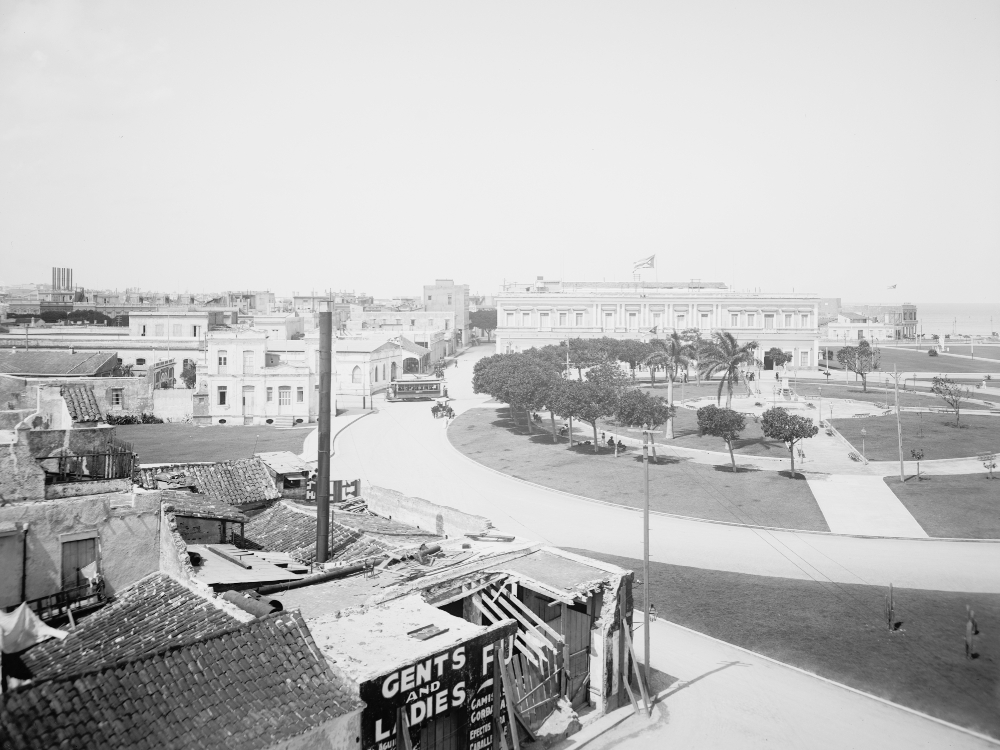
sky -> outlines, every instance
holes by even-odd
[[[481,293],[494,293],[506,279],[632,280],[632,262],[655,253],[657,266],[644,279],[725,281],[738,289],[811,292],[859,301],[989,302],[996,299],[1000,251],[1000,3],[975,1],[689,2],[388,2],[203,2],[21,2],[0,1],[0,284],[49,281],[51,266],[72,266],[77,285],[184,291],[268,288],[281,294],[327,289],[364,291],[377,296],[414,295],[436,278],[451,278]]]

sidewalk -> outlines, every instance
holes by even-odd
[[[646,750],[650,748],[740,748],[767,748],[771,750],[864,749],[881,750],[886,747],[912,748],[995,748],[1000,746],[996,741],[870,696],[663,620],[651,624],[652,666],[680,679],[654,708],[652,717],[634,716],[582,746],[590,750]],[[635,642],[642,660],[642,630],[637,628]],[[570,738],[560,749],[581,746]],[[642,616],[637,611],[634,621],[641,624]]]
[[[881,477],[832,475],[824,478],[808,478],[809,487],[826,520],[831,532],[836,533],[897,537],[925,538],[929,536],[885,483]]]

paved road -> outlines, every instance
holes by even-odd
[[[432,419],[427,402],[386,404],[378,401],[379,412],[356,422],[337,436],[332,464],[332,476],[390,488],[490,518],[498,528],[554,545],[595,550],[636,559],[642,556],[642,514],[619,506],[605,505],[526,483],[492,471],[458,453],[446,438],[445,421]],[[800,532],[762,530],[654,514],[651,519],[651,560],[709,569],[793,578],[943,590],[1000,593],[1000,543],[867,538]],[[449,388],[457,410],[480,407],[486,400],[471,393],[472,360],[493,352],[491,347],[479,346],[461,358],[459,367],[448,370]]]
[[[777,750],[864,748],[995,748],[1000,744],[856,692],[668,622],[652,623],[652,667],[679,678],[648,719],[644,714],[630,719],[586,745],[587,750],[645,750],[649,748],[766,748]],[[641,650],[642,637],[635,638]]]

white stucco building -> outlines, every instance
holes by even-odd
[[[758,340],[765,369],[773,369],[764,352],[775,346],[792,356],[792,365],[799,369],[816,367],[818,360],[818,295],[806,293],[779,294],[736,292],[717,282],[549,282],[540,278],[533,283],[509,283],[497,297],[498,323],[496,334],[497,352],[514,352],[564,341],[568,338],[610,338],[648,340],[665,337],[674,330],[697,328],[706,336],[717,330],[729,331],[740,341]]]

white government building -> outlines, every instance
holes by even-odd
[[[498,318],[496,337],[498,353],[517,352],[560,342],[570,338],[610,338],[648,340],[667,337],[674,329],[699,328],[705,336],[716,330],[729,331],[740,341],[758,340],[765,369],[773,369],[769,358],[763,358],[764,352],[775,346],[793,357],[789,366],[798,369],[817,368],[819,354],[818,295],[809,293],[789,293],[781,294],[737,292],[718,282],[574,282],[546,281],[540,277],[531,283],[507,283],[496,299]]]

